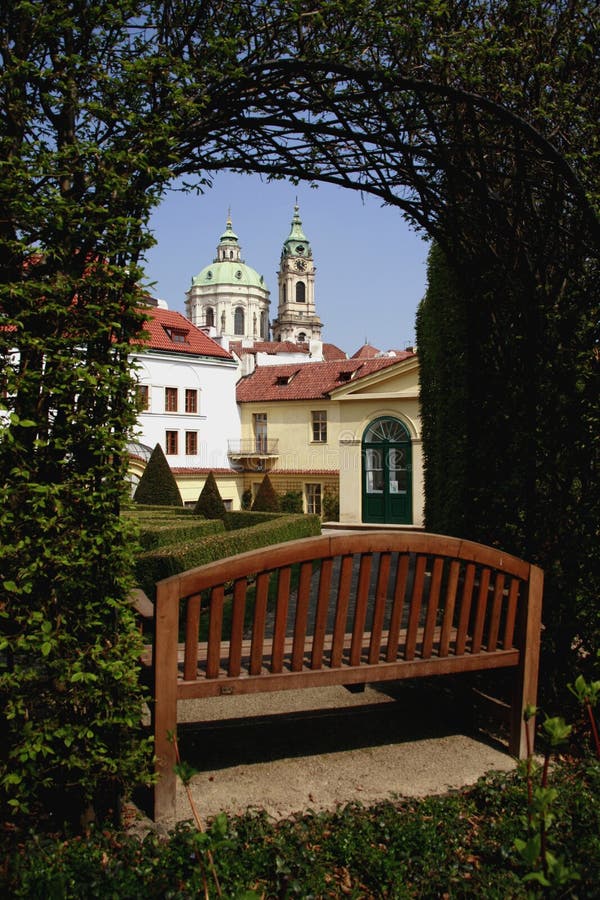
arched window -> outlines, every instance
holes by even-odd
[[[244,312],[243,308],[239,307],[235,309],[234,318],[234,333],[237,335],[243,335],[245,328],[245,321]]]
[[[305,302],[306,298],[306,287],[304,282],[298,281],[296,284],[296,302]]]
[[[297,337],[297,341],[301,343],[307,342],[306,341],[306,335],[304,332],[300,332]]]
[[[230,259],[233,259],[234,258],[234,254],[232,250],[231,250],[229,255],[230,257]]]
[[[205,318],[206,326],[214,327],[215,322],[214,309],[209,306],[206,310]]]
[[[268,330],[269,332],[268,323],[268,318],[267,314],[264,310],[261,314],[261,336],[264,340],[268,340]]]

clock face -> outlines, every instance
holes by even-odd
[[[306,267],[306,263],[304,260],[300,259],[296,261],[295,265],[297,270],[303,271]]]

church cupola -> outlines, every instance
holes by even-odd
[[[199,274],[192,278],[192,284],[186,295],[186,315],[196,326],[208,328],[214,336],[220,335],[231,340],[269,340],[269,292],[262,275],[243,261],[238,237],[233,230],[231,216],[228,215],[225,230],[219,239],[216,256],[211,264],[204,267]]]
[[[283,245],[278,276],[279,292],[278,315],[272,326],[274,339],[278,341],[308,342],[321,339],[322,322],[316,314],[314,292],[316,270],[314,265],[311,246],[303,230],[297,204],[294,211],[290,232]]]
[[[225,232],[221,235],[217,249],[217,256],[213,262],[236,261],[241,261],[241,250],[238,237],[233,231],[231,217],[228,215]]]

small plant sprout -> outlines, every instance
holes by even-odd
[[[600,696],[600,681],[595,681],[587,682],[583,676],[579,674],[574,683],[569,683],[568,687],[571,692],[586,711],[593,739],[596,754],[600,759],[600,738],[593,708],[597,703]]]

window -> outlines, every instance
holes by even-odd
[[[297,337],[297,341],[300,343],[305,343],[306,341],[306,333],[302,332],[300,332]]]
[[[198,409],[198,391],[195,389],[185,389],[185,413],[197,413]]]
[[[315,483],[307,483],[305,486],[307,513],[312,514],[321,515],[322,508],[321,503],[321,484]]]
[[[312,417],[312,441],[323,443],[327,442],[327,415],[326,411],[314,411],[311,413]]]
[[[137,384],[137,398],[138,408],[140,411],[149,410],[149,385]]]
[[[305,302],[306,298],[306,287],[304,282],[298,281],[296,284],[296,302]]]
[[[178,451],[178,431],[166,431],[165,439],[166,455],[177,455]]]
[[[245,323],[244,310],[240,307],[236,307],[234,315],[234,333],[237,335],[243,335],[245,328]]]
[[[173,387],[165,387],[165,412],[177,412],[178,405],[177,388]]]
[[[210,327],[214,327],[215,321],[214,309],[210,307],[206,308],[205,320],[206,326]]]
[[[253,415],[254,425],[255,449],[255,453],[266,453],[268,445],[267,442],[267,414],[263,413],[258,413]]]
[[[191,456],[197,455],[198,441],[198,433],[195,431],[186,431],[185,436],[185,449],[186,455]]]

